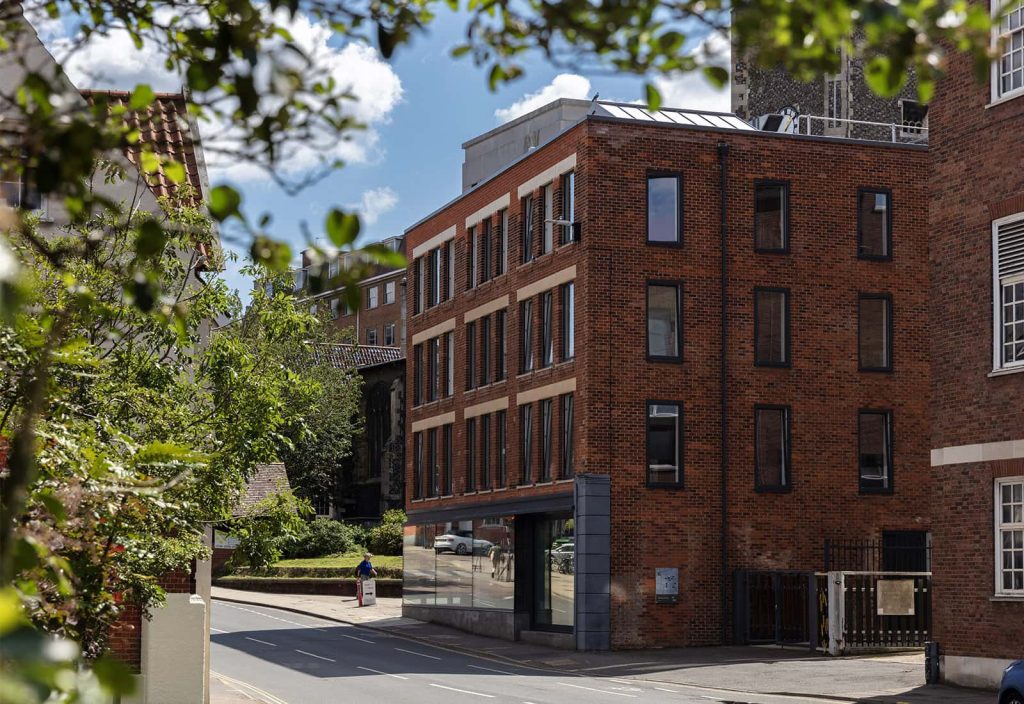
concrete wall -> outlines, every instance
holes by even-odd
[[[1014,660],[991,658],[947,655],[941,657],[940,667],[942,679],[945,683],[966,687],[971,687],[997,690],[1002,680],[1003,670]]]
[[[207,674],[206,670],[208,639],[206,602],[197,594],[173,593],[167,595],[166,605],[154,611],[150,620],[143,621],[141,666],[144,683],[144,701],[148,704],[180,704],[184,702],[205,702],[207,695]]]
[[[610,553],[611,547],[610,524],[611,498],[610,477],[606,475],[587,474],[578,476],[576,481],[575,546],[575,644],[577,650],[608,650],[610,646],[611,605],[610,592]]]
[[[450,626],[464,631],[507,640],[516,640],[517,633],[515,615],[513,611],[504,611],[464,608],[427,606],[403,604],[402,613],[403,617]]]

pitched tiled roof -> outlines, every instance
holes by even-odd
[[[137,166],[144,147],[150,147],[157,155],[171,158],[185,166],[186,182],[194,188],[198,203],[204,197],[200,161],[197,155],[197,144],[188,120],[186,97],[183,93],[157,93],[156,98],[151,105],[140,111],[129,110],[124,114],[127,125],[140,131],[140,139],[136,146],[125,150],[126,157]],[[127,109],[132,94],[126,91],[81,89],[84,98],[92,104],[105,104],[110,107],[123,106]],[[162,168],[155,173],[146,176],[150,189],[158,196],[172,195],[177,185],[167,177]]]
[[[314,354],[318,363],[324,363],[342,369],[359,369],[398,362],[404,359],[403,351],[397,347],[344,344],[321,344],[314,345]]]
[[[249,481],[233,512],[234,516],[242,516],[249,515],[258,504],[265,499],[290,487],[284,463],[257,464],[254,473]]]

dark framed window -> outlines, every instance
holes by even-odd
[[[424,256],[415,260],[415,276],[416,282],[414,308],[415,313],[422,313],[426,302],[426,273],[425,268],[426,264]]]
[[[508,239],[509,215],[507,209],[502,209],[499,214],[499,223],[500,231],[498,239],[498,250],[496,275],[501,275],[506,273],[508,264]]]
[[[787,253],[789,249],[789,186],[788,182],[772,181],[757,181],[754,190],[754,208],[755,212],[754,227],[754,251],[761,252]]]
[[[561,181],[561,190],[562,206],[561,219],[570,223],[575,223],[575,171],[570,171],[562,176]],[[567,244],[573,241],[573,229],[571,224],[561,226],[561,244]]]
[[[646,407],[647,485],[654,487],[677,487],[683,485],[683,431],[682,427],[683,413],[682,403],[674,401],[647,401]]]
[[[466,323],[466,389],[470,390],[476,387],[476,347],[477,341],[476,322]]]
[[[492,278],[492,258],[493,254],[492,245],[492,220],[489,216],[482,223],[480,230],[480,238],[481,242],[480,253],[480,275],[482,283],[488,281]]]
[[[533,475],[532,468],[533,442],[532,411],[532,405],[528,403],[519,407],[520,419],[521,450],[520,473],[520,485],[531,484]]]
[[[893,433],[892,412],[888,410],[878,410],[867,409],[859,411],[858,419],[859,471],[859,488],[862,493],[891,493],[893,484]]]
[[[466,421],[466,492],[471,492],[476,491],[477,461],[476,418],[471,418]]]
[[[543,399],[541,405],[542,459],[541,463],[539,481],[544,482],[550,481],[552,477],[552,456],[553,404],[552,399]]]
[[[453,492],[453,424],[447,424],[443,426],[443,460],[444,470],[442,484],[443,495],[451,495]]]
[[[496,443],[495,447],[497,460],[495,481],[497,488],[504,488],[507,484],[507,411],[501,410],[495,414],[495,425]]]
[[[495,334],[496,338],[495,347],[495,380],[500,381],[505,379],[507,375],[507,311],[503,309],[495,312]]]
[[[378,342],[377,335],[377,328],[368,328],[366,331],[366,344],[370,346],[376,346]]]
[[[755,455],[755,490],[760,491],[787,491],[791,488],[790,411],[789,406],[756,405],[754,411]]]
[[[682,242],[682,225],[683,215],[682,192],[682,176],[677,173],[650,172],[647,177],[647,243],[659,245],[680,246]]]
[[[647,322],[647,356],[649,360],[660,361],[682,361],[682,284],[678,282],[660,281],[648,281],[646,296]]]
[[[437,306],[442,300],[442,266],[441,249],[437,248],[430,251],[429,255],[430,281],[430,293],[429,297],[431,306]]]
[[[432,401],[436,400],[439,396],[440,356],[440,338],[432,338],[428,343],[428,368],[429,372],[428,391],[428,400]]]
[[[481,490],[488,490],[492,488],[491,463],[491,418],[488,413],[480,417],[480,471],[481,475],[480,486]]]
[[[553,295],[552,291],[548,291],[542,294],[542,334],[541,367],[550,367],[553,363],[554,352],[553,345]]]
[[[413,461],[414,465],[413,480],[413,498],[418,499],[423,497],[422,491],[423,489],[423,440],[422,433],[414,433],[414,450]]]
[[[423,401],[422,387],[423,383],[423,354],[422,345],[416,345],[414,348],[413,365],[413,406],[419,406]]]
[[[574,394],[568,393],[561,396],[562,428],[562,455],[561,478],[566,479],[574,476]]]
[[[472,289],[477,285],[478,269],[478,242],[477,229],[474,225],[469,228],[467,240],[468,252],[466,265],[467,267],[467,289]]]
[[[522,199],[521,204],[521,215],[522,230],[521,234],[522,262],[525,263],[532,261],[534,257],[534,200],[532,195]]]
[[[445,245],[446,271],[447,276],[446,295],[446,299],[452,299],[455,294],[455,249],[453,241],[447,241]]]
[[[488,385],[491,381],[491,376],[492,372],[491,361],[492,337],[491,332],[491,320],[489,316],[485,316],[480,321],[480,330],[481,334],[480,349],[480,385]]]
[[[552,251],[554,246],[554,213],[553,190],[553,184],[549,183],[542,188],[543,220],[543,228],[542,253],[547,253]]]
[[[859,297],[858,308],[858,329],[859,367],[861,371],[892,371],[892,335],[893,331],[892,308],[892,297],[887,294],[863,294]]]
[[[561,325],[562,359],[567,360],[575,358],[575,335],[574,282],[570,282],[562,286],[561,293]]]
[[[455,379],[455,366],[454,333],[449,331],[446,335],[446,348],[445,353],[446,359],[445,363],[446,371],[446,394],[449,398],[454,395]]]
[[[533,340],[533,303],[532,299],[528,299],[520,303],[520,369],[521,373],[532,371],[534,367]]]
[[[790,366],[789,289],[756,288],[754,294],[754,332],[755,366],[786,367]]]
[[[859,188],[858,193],[858,258],[887,261],[891,259],[892,231],[892,198],[890,189],[878,188]]]
[[[435,497],[438,493],[438,478],[437,455],[437,428],[432,428],[427,431],[427,436],[426,491],[425,490],[426,497]]]

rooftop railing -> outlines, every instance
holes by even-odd
[[[808,115],[797,115],[796,120],[796,133],[806,135],[847,138],[908,144],[928,144],[928,128],[921,123],[887,123]]]

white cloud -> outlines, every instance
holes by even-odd
[[[709,83],[699,70],[691,72],[672,74],[655,78],[653,82],[661,93],[663,106],[669,107],[727,112],[731,110],[731,99],[728,87],[719,89]],[[699,65],[714,65],[728,67],[731,47],[728,37],[719,33],[714,33],[702,40],[693,53]]]
[[[349,207],[358,211],[364,223],[368,225],[374,225],[381,216],[394,209],[399,201],[398,195],[388,186],[363,191],[359,204],[350,204]]]
[[[278,169],[289,176],[299,176],[335,159],[351,163],[366,163],[380,156],[378,127],[388,122],[392,112],[402,98],[403,90],[399,77],[375,49],[366,44],[353,42],[340,47],[328,45],[333,34],[328,26],[299,13],[289,21],[284,14],[277,21],[289,30],[295,42],[308,55],[323,74],[333,77],[339,89],[348,91],[355,99],[344,101],[345,113],[364,125],[366,129],[351,131],[344,140],[331,133],[318,136],[314,143],[293,143],[285,145]],[[148,83],[155,91],[176,91],[181,89],[181,79],[164,68],[164,58],[151,42],[138,51],[125,31],[115,30],[102,37],[94,37],[73,51],[75,40],[60,36],[51,43],[55,54],[76,86],[129,90],[139,83]],[[214,177],[236,181],[267,180],[266,172],[255,164],[217,153],[217,147],[228,145],[237,138],[238,133],[227,130],[223,124],[200,123],[200,129],[207,146],[207,163]],[[257,82],[266,93],[270,90],[270,61],[265,61],[256,67]],[[277,38],[262,49],[270,57],[282,42]],[[274,55],[277,61],[284,62],[283,53]],[[272,97],[264,105],[273,105]]]
[[[535,92],[528,94],[508,107],[495,110],[495,115],[499,122],[505,123],[530,112],[560,98],[586,99],[591,96],[591,82],[583,76],[565,73],[557,75],[552,82]]]

